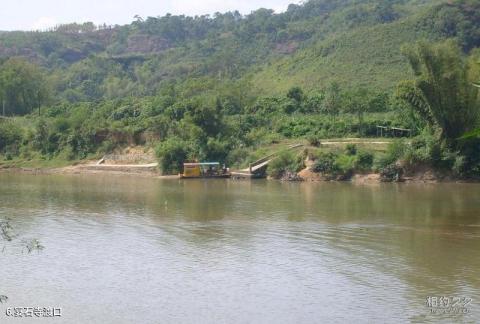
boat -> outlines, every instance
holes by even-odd
[[[209,178],[230,178],[231,176],[230,170],[223,165],[223,168],[219,162],[204,162],[202,163],[184,163],[183,173],[179,175],[181,179]]]

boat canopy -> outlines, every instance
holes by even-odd
[[[184,166],[218,166],[221,164],[218,162],[206,162],[202,163],[184,163]]]

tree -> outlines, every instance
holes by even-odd
[[[301,103],[303,100],[304,96],[303,92],[301,88],[297,86],[290,88],[288,92],[287,93],[287,98],[294,100],[298,103]]]
[[[449,1],[449,3],[438,7],[438,10],[433,18],[435,31],[445,37],[451,38],[455,37],[466,53],[467,52],[480,45],[480,3],[475,0],[456,0],[454,1]]]
[[[211,136],[215,136],[222,130],[223,126],[223,121],[222,123],[223,116],[218,102],[214,103],[204,102],[201,100],[197,100],[191,105],[187,114],[194,124],[200,127],[206,134]]]
[[[188,142],[176,137],[171,137],[157,146],[156,151],[157,158],[160,160],[161,169],[163,174],[180,172],[182,170],[184,161],[186,161],[189,155],[189,147]]]
[[[352,92],[344,94],[344,102],[345,106],[344,109],[348,112],[357,114],[360,135],[364,137],[364,114],[368,112],[372,109],[374,97],[364,88],[360,88]]]
[[[334,82],[329,85],[326,91],[325,98],[323,101],[323,110],[333,116],[333,120],[335,123],[335,119],[336,115],[338,115],[340,107],[340,87],[338,83]]]
[[[50,92],[46,78],[42,71],[36,66],[18,58],[11,58],[3,63],[0,67],[0,94],[5,104],[7,113],[11,115],[23,115],[31,112],[35,109],[40,107],[47,102],[50,96]]]
[[[301,110],[305,113],[317,113],[321,111],[324,99],[325,99],[325,93],[323,92],[313,92],[315,93],[311,94],[306,98],[305,103],[302,108],[304,108]]]
[[[450,41],[444,43],[436,44],[421,42],[402,50],[407,58],[416,78],[410,81],[405,81],[399,84],[397,94],[401,98],[410,104],[412,108],[416,110],[431,126],[439,129],[441,138],[451,143],[464,134],[472,130],[477,124],[479,115],[478,98],[478,90],[470,84],[468,66],[462,58],[460,50],[457,45]]]
[[[22,138],[22,131],[20,127],[13,123],[9,121],[0,121],[0,150],[2,151],[6,150],[10,146],[19,146],[21,142]]]

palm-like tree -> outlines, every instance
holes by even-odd
[[[434,45],[422,42],[414,46],[403,50],[410,64],[415,76],[415,80],[402,82],[398,88],[398,95],[412,106],[430,125],[440,130],[441,138],[452,144],[464,134],[473,130],[478,124],[479,117],[478,96],[478,88],[472,87],[469,78],[469,66],[463,61],[460,49],[452,41]]]

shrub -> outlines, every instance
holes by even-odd
[[[69,160],[69,161],[74,160],[76,159],[76,155],[74,151],[72,150],[71,146],[65,146],[65,148],[61,151],[59,152],[58,156],[60,159]]]
[[[115,146],[115,144],[110,140],[107,140],[103,141],[99,149],[99,153],[106,154],[110,153],[114,150]]]
[[[462,175],[465,171],[466,160],[464,156],[457,156],[454,162],[452,169],[456,175]]]
[[[206,145],[205,150],[205,155],[208,160],[220,162],[225,162],[229,150],[228,143],[212,138],[209,138]]]
[[[163,174],[172,173],[172,174],[180,172],[182,170],[184,161],[187,160],[189,153],[189,146],[187,142],[175,137],[172,137],[161,143],[157,145],[155,152],[160,164],[161,169]]]
[[[357,146],[354,144],[347,144],[346,147],[345,151],[347,155],[348,155],[352,156],[357,154]]]
[[[397,182],[401,180],[401,177],[403,173],[403,170],[395,164],[391,164],[387,166],[386,166],[380,170],[381,181],[388,182],[397,181]]]
[[[307,140],[310,146],[319,147],[321,146],[321,142],[319,137],[315,135],[311,135],[307,137]]]
[[[358,167],[359,163],[358,160],[358,156],[354,155],[342,154],[336,154],[332,152],[320,152],[317,156],[316,161],[312,169],[315,172],[320,172],[325,175],[329,175],[335,177],[340,180],[345,180],[350,178]],[[362,154],[362,165],[368,165],[368,161],[370,161],[370,165],[373,158],[371,154],[366,156]]]
[[[63,117],[59,117],[54,121],[53,126],[54,131],[60,133],[64,133],[69,129],[70,125],[67,119]]]
[[[446,147],[441,144],[432,134],[425,133],[412,139],[411,144],[405,148],[402,158],[407,164],[414,165],[420,163],[435,165],[439,166],[441,164],[442,160],[443,151],[447,151]]]
[[[326,153],[324,152],[320,152],[317,157],[315,164],[313,166],[312,170],[315,172],[320,172],[329,174],[338,172],[337,166],[335,162],[337,157],[337,155],[331,152]]]
[[[345,177],[343,178],[347,178],[351,177],[356,166],[356,157],[352,155],[346,155],[342,154],[337,157],[335,161],[335,165],[336,175],[341,175]]]
[[[290,115],[291,114],[298,110],[299,110],[300,106],[299,103],[293,100],[286,100],[282,106],[282,109],[285,113]]]
[[[263,143],[268,144],[277,144],[281,142],[282,137],[280,134],[274,133],[267,133],[262,140]]]
[[[251,130],[245,135],[244,141],[246,145],[251,146],[265,144],[275,144],[280,142],[282,138],[280,134],[273,132],[263,128],[255,128]]]
[[[238,166],[242,164],[246,159],[249,153],[247,149],[242,147],[231,150],[229,153],[226,160],[227,166],[231,167],[232,166]]]
[[[281,179],[286,172],[292,173],[297,172],[303,167],[303,161],[301,156],[295,156],[292,152],[286,151],[282,151],[275,159],[271,161],[268,167],[268,174],[272,177],[276,179]]]
[[[304,98],[304,94],[301,88],[297,86],[295,87],[290,88],[287,94],[287,98],[294,100],[297,102],[299,102],[303,101]]]
[[[395,141],[391,143],[388,147],[387,151],[387,155],[391,160],[395,161],[401,158],[404,154],[407,148],[407,146],[404,141],[400,140],[395,140]]]
[[[22,133],[21,129],[14,124],[9,122],[1,122],[0,120],[0,150],[2,150],[11,145],[19,145],[22,139]]]
[[[393,164],[399,160],[399,159],[403,158],[407,149],[407,145],[401,140],[396,140],[389,145],[385,154],[379,155],[375,163],[377,168],[381,170],[386,167]]]
[[[66,142],[70,146],[72,153],[77,157],[81,159],[85,158],[91,151],[93,146],[92,139],[87,132],[74,132],[68,136]],[[56,147],[54,143],[51,140],[44,142],[44,145],[42,149],[42,153],[47,154],[45,153],[50,153],[54,151]]]
[[[374,157],[374,155],[370,152],[363,151],[359,151],[356,158],[356,169],[362,170],[364,171],[371,170],[373,165]]]

